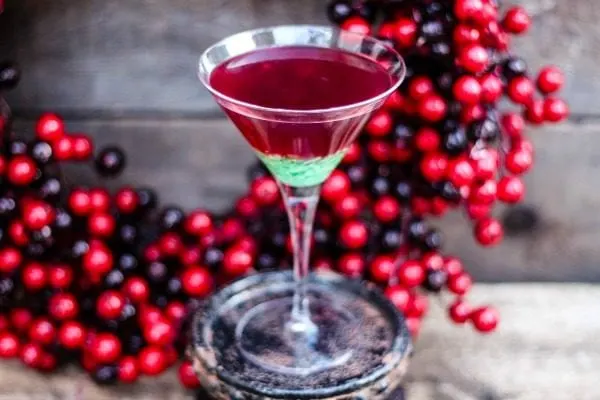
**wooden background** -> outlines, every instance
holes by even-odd
[[[497,336],[480,337],[467,328],[457,328],[447,323],[442,306],[434,302],[412,366],[408,400],[600,400],[597,382],[600,353],[599,336],[600,286],[584,284],[600,282],[600,97],[600,23],[599,0],[517,0],[534,15],[534,27],[527,37],[516,40],[516,53],[525,57],[533,69],[549,63],[561,65],[569,75],[565,95],[574,111],[571,119],[560,127],[544,127],[530,133],[537,148],[537,166],[527,180],[529,190],[525,207],[497,213],[504,218],[526,222],[531,211],[536,218],[511,233],[503,245],[490,251],[477,248],[457,214],[440,223],[447,237],[446,249],[462,256],[479,281],[524,283],[480,284],[472,295],[472,302],[498,304],[504,320]],[[214,41],[242,29],[285,23],[324,23],[324,0],[6,0],[6,13],[0,16],[0,58],[14,58],[23,65],[24,78],[20,88],[8,97],[19,119],[18,129],[31,132],[34,117],[44,110],[59,111],[67,120],[71,130],[92,133],[98,144],[119,143],[130,153],[129,169],[117,183],[153,184],[163,196],[163,202],[223,210],[245,189],[244,167],[254,160],[250,150],[221,114],[195,77],[196,60],[203,49]],[[0,399],[185,399],[170,376],[144,383],[129,391],[100,390],[79,374],[47,378],[0,363]],[[78,169],[69,175],[76,181],[89,181],[92,173]]]

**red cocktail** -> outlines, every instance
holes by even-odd
[[[259,398],[323,398],[349,392],[351,387],[371,384],[394,369],[406,354],[398,354],[406,332],[394,307],[388,304],[372,289],[353,286],[344,280],[309,276],[309,256],[313,222],[321,184],[338,164],[348,148],[370,116],[402,82],[405,70],[402,59],[394,50],[371,38],[326,27],[310,26],[283,26],[241,33],[230,37],[208,49],[201,58],[200,78],[279,183],[289,216],[294,254],[294,274],[265,274],[244,279],[217,294],[200,321],[198,351],[202,360],[219,363],[219,378],[227,384],[265,396]],[[252,382],[267,376],[270,382],[252,386]]]

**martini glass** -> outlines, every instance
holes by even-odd
[[[212,46],[201,55],[199,75],[203,83],[278,182],[288,215],[294,252],[292,274],[269,273],[251,277],[233,284],[214,296],[198,318],[195,327],[197,353],[203,364],[199,369],[202,375],[212,368],[222,380],[251,391],[259,386],[265,389],[258,398],[280,398],[273,393],[286,394],[294,398],[320,398],[308,388],[319,385],[329,396],[349,392],[368,381],[372,383],[396,367],[408,347],[406,330],[396,310],[373,288],[346,281],[339,277],[311,276],[309,266],[312,229],[321,185],[343,158],[348,148],[369,118],[402,83],[406,67],[397,51],[370,37],[323,26],[296,25],[266,28],[236,34]],[[367,363],[366,359],[373,356],[373,342],[388,343],[378,347],[382,359],[390,352],[399,356]],[[251,379],[255,384],[254,389],[247,384]]]

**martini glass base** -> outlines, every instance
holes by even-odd
[[[313,321],[319,331],[314,341],[297,342],[286,326],[291,309],[294,284],[291,272],[273,272],[250,276],[232,284],[213,296],[196,315],[193,327],[193,346],[191,350],[194,365],[206,391],[216,399],[248,400],[309,399],[367,398],[371,400],[385,400],[399,385],[406,368],[411,347],[409,334],[402,317],[375,287],[353,281],[328,273],[310,276],[307,289]]]

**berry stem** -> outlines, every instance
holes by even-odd
[[[296,285],[290,321],[287,326],[288,332],[294,342],[305,345],[314,343],[318,334],[316,325],[311,320],[309,306],[309,301],[306,291],[306,283],[309,273],[309,266],[312,234],[315,216],[320,194],[320,185],[304,187],[292,187],[279,182],[279,185],[289,219],[292,244],[293,248],[293,272]]]

